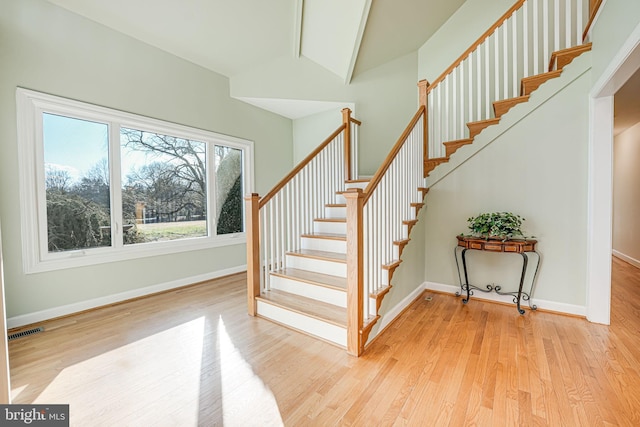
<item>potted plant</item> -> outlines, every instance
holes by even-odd
[[[492,213],[484,213],[468,219],[469,227],[474,237],[481,237],[488,240],[493,239],[505,241],[515,237],[526,238],[521,229],[521,225],[524,220],[521,216],[508,212],[496,212]]]

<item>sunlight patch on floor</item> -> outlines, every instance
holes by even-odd
[[[107,425],[101,418],[101,414],[108,414],[110,425],[171,425],[182,426],[198,424],[198,406],[205,318],[201,317],[144,338],[68,367],[61,371],[33,403],[51,403],[70,404],[71,425]],[[85,414],[85,418],[74,418],[74,412]]]
[[[251,366],[244,359],[239,351],[233,344],[225,328],[222,318],[220,318],[218,324],[218,345],[221,367],[221,379],[223,414],[224,425],[233,426],[284,426],[275,396],[259,377],[254,373]]]

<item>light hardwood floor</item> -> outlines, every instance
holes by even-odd
[[[245,275],[238,275],[46,323],[46,332],[10,342],[11,381],[15,403],[70,403],[73,426],[216,426],[268,426],[272,425],[311,426],[353,425],[480,426],[580,426],[640,426],[640,270],[613,259],[613,299],[611,327],[596,325],[581,319],[533,311],[519,317],[513,307],[473,300],[466,306],[452,296],[429,293],[412,305],[359,359],[348,356],[345,351],[245,313]]]

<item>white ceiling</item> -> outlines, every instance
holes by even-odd
[[[125,34],[223,75],[230,76],[279,56],[292,54],[294,44],[295,0],[80,0],[47,0],[50,2]]]
[[[243,73],[258,65],[269,63],[276,58],[302,55],[339,76],[348,84],[352,77],[416,50],[463,4],[464,0],[152,0],[47,0],[52,3],[132,37],[213,71],[229,77]],[[330,103],[311,100],[267,99],[248,97],[241,100],[293,119],[345,105],[341,102]],[[616,134],[638,122],[640,115],[640,74],[637,73],[615,96]]]
[[[254,67],[287,55],[295,57],[301,55],[334,73],[349,85],[353,76],[417,50],[465,0],[199,0],[47,0],[56,5],[206,68],[229,77],[248,71]],[[247,98],[247,101],[291,118],[297,117],[300,111],[313,111],[313,103],[284,100],[259,100]],[[317,108],[327,108],[323,103],[316,103]]]

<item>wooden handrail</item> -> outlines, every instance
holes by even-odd
[[[425,113],[426,109],[424,105],[421,105],[416,113],[392,149],[387,156],[383,163],[372,178],[364,191],[365,195],[363,205],[365,205],[373,193],[373,191],[378,185],[394,159],[404,144],[404,143],[420,118]]]
[[[603,0],[590,0],[590,8],[589,19],[582,35],[584,43],[585,38],[586,39],[597,14],[602,4]]]
[[[439,83],[445,79],[447,75],[453,71],[463,61],[482,43],[499,27],[517,10],[524,4],[525,0],[519,0],[504,14],[484,33],[455,61],[436,79],[431,84],[426,90],[429,92],[434,89]]]
[[[347,127],[344,123],[337,129],[311,153],[304,159],[270,191],[260,200],[259,207],[261,208],[270,200],[301,170],[321,151],[341,133]]]
[[[352,118],[348,119],[353,123],[359,126],[363,123],[362,122],[356,119]]]

